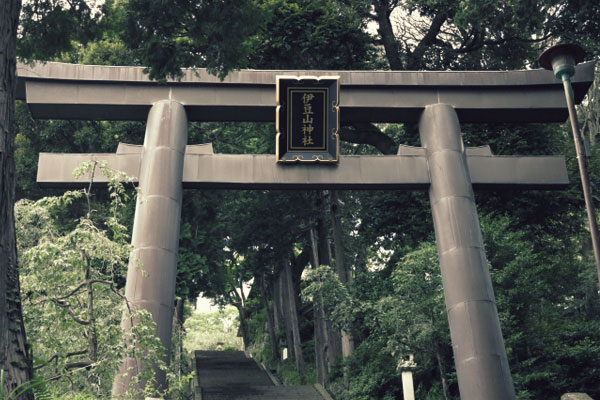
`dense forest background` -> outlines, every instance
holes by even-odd
[[[321,382],[339,399],[401,399],[401,364],[413,354],[416,396],[420,399],[459,399],[427,193],[402,191],[203,191],[184,192],[177,289],[180,305],[176,325],[182,323],[199,293],[236,309],[245,348],[288,383]],[[585,48],[589,60],[600,56],[600,3],[592,0],[372,0],[231,0],[209,1],[109,0],[101,4],[80,0],[24,1],[16,51],[22,61],[43,60],[90,64],[145,66],[152,79],[176,78],[181,67],[204,67],[223,78],[232,69],[419,70],[497,70],[538,68],[537,57],[546,48],[557,42],[577,42]],[[136,192],[112,170],[116,182],[110,187],[64,193],[37,187],[35,180],[39,152],[114,152],[119,142],[143,144],[144,123],[128,122],[33,120],[25,103],[17,103],[15,149],[17,242],[23,314],[34,375],[48,397],[58,399],[107,399],[117,363],[127,349],[118,326]],[[465,146],[489,145],[496,155],[566,155],[572,185],[565,191],[479,191],[475,193],[511,371],[519,399],[553,399],[566,392],[583,392],[600,399],[600,296],[570,131],[567,124],[479,124],[463,126]],[[192,123],[188,143],[212,143],[216,153],[275,153],[274,124],[238,123]],[[420,145],[415,125],[361,124],[341,127],[342,154],[394,154],[400,144]],[[578,112],[587,147],[593,189],[599,181],[600,81],[598,77]],[[169,373],[171,398],[186,397],[185,353],[180,345],[182,329],[178,329]],[[146,340],[151,355],[161,351],[149,338],[152,325],[142,314],[134,340]],[[282,346],[290,356],[281,362]]]

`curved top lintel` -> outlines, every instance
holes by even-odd
[[[167,98],[181,102],[185,106],[190,121],[273,121],[275,117],[275,88],[277,75],[308,75],[317,76],[340,75],[340,106],[342,123],[365,122],[415,122],[425,105],[441,102],[452,105],[457,111],[461,122],[528,122],[565,121],[567,114],[561,83],[548,70],[494,71],[444,71],[440,72],[420,71],[285,71],[247,70],[233,71],[222,81],[202,69],[185,69],[181,80],[170,80],[163,84],[149,80],[142,67],[98,66],[48,62],[32,65],[19,64],[17,68],[18,80],[18,99],[26,100],[35,118],[145,120],[149,108],[153,102]],[[578,64],[576,73],[572,80],[576,102],[581,102],[593,80],[595,62]]]
[[[556,84],[554,76],[545,69],[504,71],[348,71],[314,70],[239,70],[230,72],[223,81],[206,70],[207,69],[182,69],[182,79],[168,79],[167,84],[204,85],[208,84],[227,85],[275,85],[277,75],[313,76],[340,76],[340,84],[346,86],[463,86],[484,86],[541,85]],[[88,65],[51,62],[38,62],[33,65],[19,63],[17,67],[18,79],[40,79],[104,82],[143,83],[160,84],[149,79],[143,67]],[[586,62],[577,67],[576,82],[592,82],[595,62]]]

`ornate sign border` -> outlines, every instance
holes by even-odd
[[[339,110],[340,76],[286,76],[282,75],[276,77],[277,81],[276,86],[276,162],[281,163],[296,163],[300,162],[311,163],[339,163]],[[324,139],[323,147],[318,148],[310,147],[305,150],[292,146],[291,133],[292,120],[290,107],[291,99],[290,94],[294,91],[304,91],[325,92],[325,108],[323,117]]]

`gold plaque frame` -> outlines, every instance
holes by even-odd
[[[340,76],[277,76],[276,93],[276,162],[281,163],[323,163],[334,164],[339,162],[339,110]],[[294,146],[293,142],[298,141],[297,132],[291,127],[298,124],[294,119],[293,108],[292,93],[304,93],[324,93],[322,126],[318,126],[317,132],[323,132],[322,146]]]

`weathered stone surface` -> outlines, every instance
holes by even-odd
[[[125,292],[129,307],[133,310],[143,309],[150,312],[156,324],[156,333],[166,350],[166,354],[170,354],[171,336],[177,265],[177,258],[182,197],[182,180],[184,157],[187,140],[187,121],[185,111],[180,103],[166,100],[155,103],[149,115],[144,145],[137,157],[140,158],[139,190],[132,234],[132,251],[129,260]],[[135,366],[140,360],[125,358],[120,370],[113,383],[113,395],[117,397],[128,389],[130,381],[135,370],[127,370],[131,366]],[[167,381],[163,371],[156,369],[157,387],[165,387]],[[122,329],[131,330],[131,320],[128,312],[123,312]],[[136,156],[135,152],[125,156]]]
[[[318,167],[304,165],[276,165],[274,155],[200,154],[201,148],[188,147],[185,154],[183,177],[183,188],[276,189],[391,189],[398,190],[419,189],[426,190],[430,184],[430,174],[425,155],[407,154],[405,150],[398,156],[341,156],[339,165]],[[476,188],[482,187],[515,186],[525,189],[562,189],[569,183],[564,156],[535,157],[478,155],[467,149],[467,160],[472,184]],[[131,152],[117,154],[76,154],[40,153],[37,183],[44,187],[84,187],[89,183],[89,176],[74,178],[71,173],[81,162],[91,160],[104,160],[113,168],[126,172],[130,176],[138,178],[142,154]],[[106,178],[96,173],[95,183],[106,183]],[[410,152],[415,153],[425,149],[413,148]]]
[[[498,71],[447,71],[437,72],[377,71],[232,71],[223,82],[203,70],[184,70],[182,80],[164,85],[148,80],[141,67],[96,66],[59,63],[38,63],[33,67],[23,64],[18,65],[18,98],[26,100],[34,118],[121,120],[145,120],[152,103],[167,99],[184,104],[189,121],[254,121],[273,122],[275,118],[275,84],[277,75],[340,75],[340,119],[341,123],[364,122],[416,122],[424,108],[429,104],[446,103],[454,107],[461,122],[562,122],[568,117],[562,85],[548,70]],[[580,102],[594,79],[594,62],[579,64],[573,81],[576,103]]]
[[[489,272],[469,173],[470,168],[464,149],[457,115],[453,107],[447,104],[434,104],[425,108],[419,124],[420,137],[428,159],[431,181],[429,192],[450,331],[460,394],[462,400],[510,400],[516,397],[510,372]]]
[[[561,400],[593,400],[591,397],[584,393],[568,393],[561,396]]]

